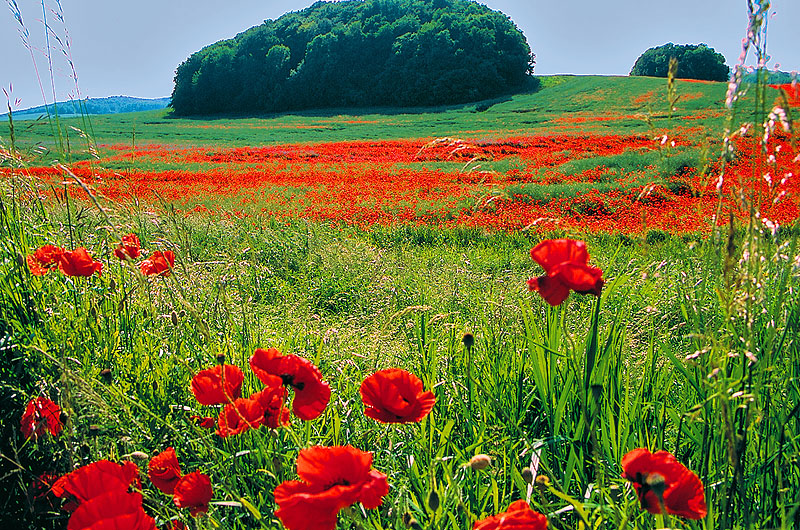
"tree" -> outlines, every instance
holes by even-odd
[[[636,61],[630,73],[631,76],[667,77],[668,67],[671,58],[675,58],[678,62],[677,78],[692,79],[715,81],[728,81],[729,68],[725,63],[725,57],[705,44],[691,45],[676,45],[672,43],[667,44],[646,50]]]
[[[193,54],[177,68],[171,106],[176,114],[246,113],[347,106],[407,106],[452,104],[487,99],[528,87],[532,72],[533,56],[523,34],[507,16],[472,0],[353,0],[338,2],[318,2],[303,10],[290,13],[252,28],[231,39],[210,45]]]

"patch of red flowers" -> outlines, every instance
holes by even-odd
[[[294,355],[282,355],[277,349],[273,348],[266,350],[260,348],[255,350],[249,361],[251,368],[262,383],[269,387],[284,385],[291,387],[294,391],[292,409],[295,415],[304,420],[309,421],[318,417],[325,409],[330,399],[331,393],[330,385],[322,380],[322,374],[314,364],[304,358]]]
[[[430,391],[423,391],[423,383],[418,377],[404,370],[396,368],[391,368],[376,372],[363,381],[360,388],[361,397],[365,407],[364,415],[384,423],[400,423],[419,422],[430,412],[436,401],[434,394]]]
[[[193,517],[208,511],[210,501],[213,495],[213,491],[209,477],[201,472],[196,471],[186,475],[179,480],[175,486],[174,491],[173,501],[176,507],[181,508],[188,508]]]
[[[101,275],[103,265],[92,258],[84,247],[79,247],[72,251],[68,251],[56,246],[47,244],[38,249],[26,259],[31,273],[35,275],[43,275],[57,267],[64,274],[70,276],[79,276],[88,277],[95,273]]]
[[[300,451],[297,460],[297,471],[300,481],[286,481],[275,487],[274,496],[279,509],[274,512],[288,530],[335,530],[338,511],[359,501],[366,509],[374,509],[380,506],[389,489],[387,476],[372,468],[372,453],[362,451],[350,446],[338,446],[330,447],[314,446]]]
[[[26,260],[31,273],[35,275],[43,275],[52,270],[58,268],[61,256],[64,252],[64,249],[53,245],[47,244],[34,251],[32,254],[28,255]]]
[[[137,235],[133,233],[122,236],[121,241],[114,251],[115,256],[122,260],[139,258],[141,252],[140,241]]]
[[[588,265],[589,257],[585,242],[568,239],[545,240],[530,250],[531,258],[544,268],[546,274],[528,280],[528,290],[539,292],[546,302],[553,306],[560,305],[568,296],[571,289],[580,294],[592,294],[596,296],[600,296],[604,282],[601,269]]]
[[[58,405],[49,399],[44,397],[37,397],[29,402],[21,418],[21,430],[26,439],[37,439],[48,431],[52,436],[56,436],[62,432],[63,428],[63,424],[61,418],[62,410]]]
[[[662,504],[667,513],[690,519],[702,519],[707,513],[703,486],[697,475],[676,460],[672,454],[664,450],[651,453],[648,449],[638,448],[626,454],[622,459],[623,477],[631,482],[641,503],[642,508],[653,514],[662,513]]]
[[[195,375],[191,382],[191,390],[198,402],[204,405],[213,405],[230,403],[241,397],[241,388],[244,378],[241,369],[234,365],[225,364],[202,370]]]
[[[153,484],[161,491],[167,494],[173,494],[176,485],[182,476],[180,466],[174,448],[170,447],[164,451],[150,459],[148,466],[148,476]]]
[[[82,467],[60,478],[52,487],[52,492],[57,496],[67,501],[63,509],[73,512],[68,524],[68,530],[77,530],[107,528],[123,528],[133,530],[155,530],[155,521],[143,511],[141,493],[128,491],[132,486],[141,490],[138,467],[130,461],[120,465],[104,459]]]
[[[162,276],[169,276],[175,264],[175,257],[174,252],[170,250],[163,251],[155,251],[146,259],[139,264],[141,272],[147,276],[161,275]]]
[[[796,108],[800,108],[800,84],[795,82],[796,83],[790,83],[779,85],[768,85],[771,87],[779,90],[783,90],[786,95],[789,106]]]
[[[510,504],[506,511],[475,522],[473,526],[473,530],[546,530],[548,522],[546,516],[531,509],[528,503],[523,500],[517,500]]]

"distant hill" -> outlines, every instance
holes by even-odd
[[[48,115],[48,108],[51,115],[57,111],[58,115],[64,117],[70,117],[83,114],[91,115],[102,114],[112,114],[162,109],[168,106],[170,98],[166,97],[153,99],[138,98],[126,96],[114,96],[103,98],[88,98],[84,100],[74,100],[58,102],[55,106],[51,104],[47,108],[43,105],[13,112],[13,119],[34,119]],[[7,113],[3,113],[0,117],[7,117]]]

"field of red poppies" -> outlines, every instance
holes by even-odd
[[[535,94],[516,96],[485,111],[453,109],[419,114],[169,121],[161,115],[127,144],[109,132],[51,161],[45,137],[21,136],[2,151],[3,194],[0,198],[0,377],[3,525],[80,529],[284,528],[291,530],[630,528],[788,528],[800,525],[800,388],[798,202],[800,162],[791,86],[762,92],[764,100],[752,102],[745,86],[730,86],[748,111],[725,108],[725,85],[683,82],[683,100],[653,80],[566,79]],[[281,133],[258,141],[185,141],[184,134],[243,134]]]

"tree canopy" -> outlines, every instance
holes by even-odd
[[[232,112],[264,112],[344,106],[417,106],[449,104],[480,100],[515,91],[526,85],[533,71],[533,55],[523,34],[506,15],[470,0],[350,0],[341,2],[318,2],[303,10],[289,13],[195,52],[177,67],[171,104],[176,114],[208,114]]]
[[[729,68],[725,63],[725,57],[703,43],[696,45],[676,45],[672,43],[667,43],[647,50],[637,59],[630,73],[633,76],[667,77],[669,62],[673,57],[678,61],[677,78],[716,81],[728,81]]]

